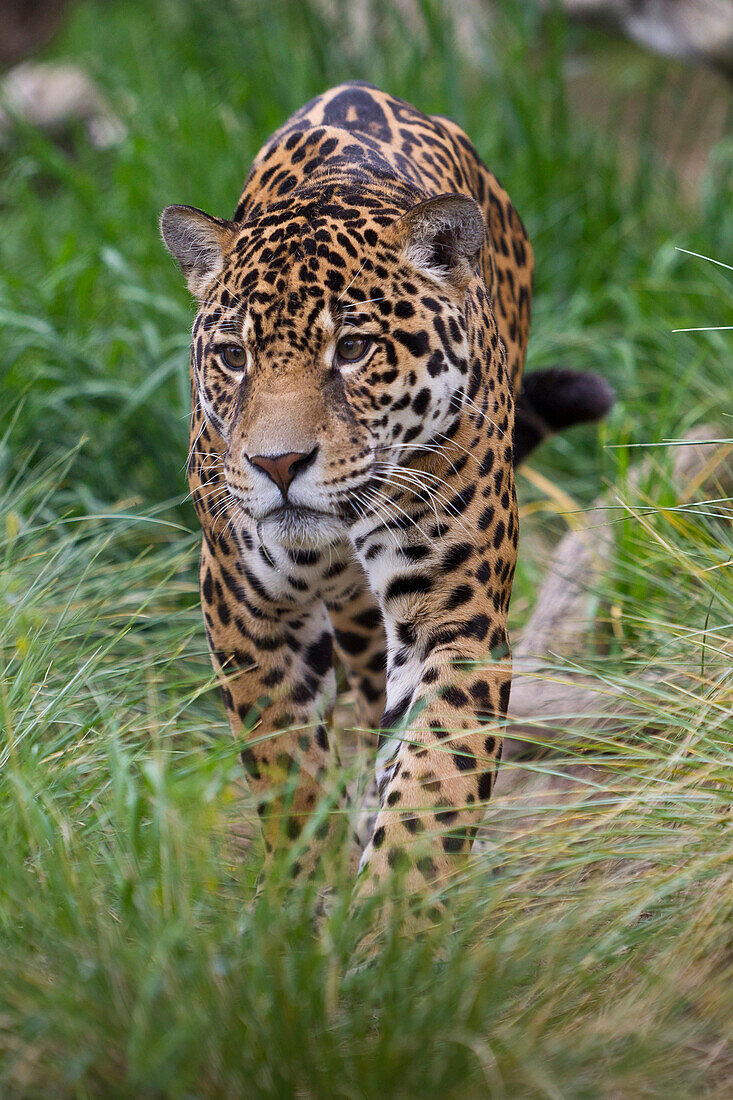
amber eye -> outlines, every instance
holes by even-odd
[[[359,335],[348,335],[340,338],[336,346],[336,359],[337,363],[354,363],[363,358],[373,342],[370,337]]]
[[[241,346],[232,344],[224,346],[219,352],[219,356],[224,366],[230,370],[240,372],[245,368],[247,360],[246,350]]]

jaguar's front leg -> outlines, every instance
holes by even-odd
[[[262,824],[268,858],[300,838],[324,792],[324,780],[332,759],[325,722],[335,697],[335,679],[332,663],[332,630],[326,609],[321,600],[287,599],[277,592],[278,575],[254,549],[251,560],[232,552],[231,544],[208,538],[204,541],[200,572],[202,603],[212,657],[235,738],[247,738],[241,756]],[[318,853],[340,816],[327,815],[294,863],[293,873],[312,873],[318,861]]]
[[[356,725],[371,750],[376,747],[377,735],[385,705],[386,693],[386,642],[382,612],[358,561],[352,559],[345,574],[351,584],[340,598],[328,602],[330,615],[335,631],[335,648],[354,696]],[[378,805],[377,781],[372,777],[363,792],[359,793],[362,784],[358,780],[353,788],[363,807],[355,822],[355,840],[359,853],[365,848],[372,833]]]
[[[456,492],[450,506],[433,525],[424,509],[418,512],[419,498],[401,497],[400,508],[417,517],[427,539],[419,538],[415,528],[402,526],[397,549],[377,532],[360,547],[383,610],[388,640],[387,700],[378,768],[381,807],[370,842],[362,858],[363,890],[368,893],[395,868],[402,868],[410,893],[423,891],[427,882],[446,878],[469,851],[491,792],[501,749],[499,727],[508,707],[511,676],[506,619],[516,554],[517,517],[511,466],[507,463],[501,473],[470,491]]]
[[[355,715],[357,723],[363,730],[376,730],[379,726],[385,705],[386,643],[382,613],[378,603],[368,584],[361,567],[355,559],[348,563],[346,577],[351,583],[342,596],[326,600],[335,633],[335,648],[355,697]]]

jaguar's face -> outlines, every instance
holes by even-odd
[[[322,219],[316,227],[301,218],[268,225],[246,223],[232,232],[214,280],[210,280],[193,328],[192,356],[195,390],[205,415],[223,441],[225,484],[242,510],[258,524],[263,541],[310,550],[343,539],[351,525],[363,518],[398,519],[398,512],[388,497],[389,487],[409,490],[414,481],[403,465],[416,448],[440,446],[457,421],[466,386],[470,356],[463,287],[448,265],[450,241],[421,255],[391,226],[347,230],[342,221]]]

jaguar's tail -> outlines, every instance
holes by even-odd
[[[514,433],[514,465],[518,466],[541,441],[551,435],[577,424],[598,421],[608,413],[615,401],[615,392],[606,380],[593,373],[554,368],[525,373],[516,403]]]

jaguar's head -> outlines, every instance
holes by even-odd
[[[409,490],[411,474],[403,468],[418,446],[438,448],[455,427],[465,395],[472,360],[491,356],[491,348],[475,347],[466,294],[486,238],[483,215],[473,199],[454,194],[423,201],[405,213],[329,197],[267,210],[240,223],[219,220],[187,206],[168,206],[161,218],[161,233],[199,302],[192,338],[192,368],[196,394],[204,415],[221,440],[227,488],[245,512],[260,524],[264,538],[292,547],[316,548],[343,538],[351,525],[364,516],[397,517],[385,494],[390,483]]]

